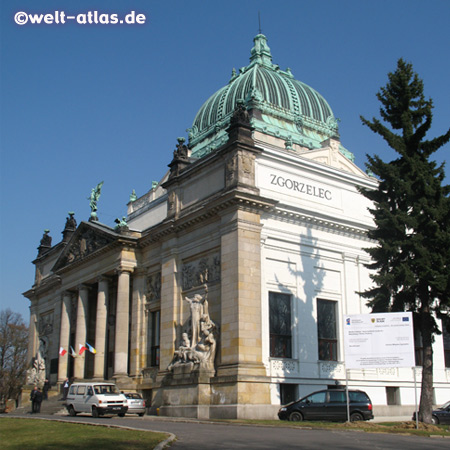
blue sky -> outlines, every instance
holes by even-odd
[[[323,0],[319,2],[242,0],[214,1],[89,0],[1,0],[0,193],[1,216],[0,227],[0,309],[8,307],[21,313],[27,322],[29,301],[21,295],[33,285],[34,276],[33,261],[44,229],[48,228],[55,244],[60,241],[68,211],[74,211],[78,223],[89,218],[90,210],[87,198],[97,182],[104,181],[98,213],[101,222],[113,226],[115,217],[123,217],[132,189],[140,196],[150,189],[152,180],[160,180],[171,160],[177,137],[186,135],[196,113],[206,99],[229,81],[232,69],[247,66],[254,37],[258,32],[258,10],[261,15],[261,26],[272,52],[274,62],[284,69],[289,67],[296,78],[310,85],[324,96],[339,119],[341,140],[344,146],[354,153],[359,166],[364,167],[365,155],[376,153],[388,161],[395,156],[381,139],[361,124],[359,116],[378,116],[379,104],[375,96],[400,57],[410,61],[424,82],[426,95],[434,100],[434,122],[429,138],[442,134],[449,128],[450,106],[450,2],[446,0]],[[72,21],[62,25],[18,25],[13,21],[16,12],[49,13],[60,10],[71,16],[94,11],[124,15],[133,10],[146,16],[145,25],[78,25]],[[448,144],[436,154],[436,161],[445,161],[450,149]]]

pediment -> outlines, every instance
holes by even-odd
[[[368,178],[368,175],[355,164],[347,158],[341,153],[336,149],[330,146],[331,147],[327,147],[318,149],[310,150],[301,154],[301,156],[336,168],[359,176],[363,176]]]
[[[97,224],[90,222],[82,222],[71,238],[66,247],[58,259],[53,269],[54,272],[78,262],[82,261],[94,254],[108,247],[119,238],[118,234],[112,229],[103,225]]]

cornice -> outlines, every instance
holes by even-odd
[[[144,247],[160,240],[171,234],[176,234],[203,223],[207,220],[209,220],[232,208],[240,209],[249,212],[260,214],[271,211],[277,202],[271,199],[263,197],[253,193],[237,190],[228,191],[220,193],[201,202],[186,211],[182,211],[182,215],[178,218],[167,221],[148,230],[145,236],[139,241],[139,247]]]
[[[31,300],[31,297],[39,296],[43,294],[61,286],[61,277],[57,275],[53,274],[40,281],[39,285],[35,285],[29,290],[23,293],[23,295]]]
[[[350,221],[339,220],[333,217],[324,215],[314,215],[301,211],[295,211],[284,208],[280,204],[280,207],[276,207],[266,215],[275,220],[304,226],[320,230],[324,230],[330,233],[347,236],[372,242],[375,242],[369,238],[367,234],[373,227],[367,226]]]

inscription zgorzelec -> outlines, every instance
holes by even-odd
[[[331,191],[323,188],[319,188],[315,186],[294,180],[289,178],[285,178],[274,174],[270,174],[271,178],[271,184],[290,190],[299,192],[308,195],[328,200],[332,200],[332,196]]]

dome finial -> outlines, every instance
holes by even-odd
[[[262,34],[258,34],[254,39],[254,46],[251,51],[250,61],[254,62],[271,67],[272,65],[272,57],[270,49],[267,44],[267,40],[266,36]]]

